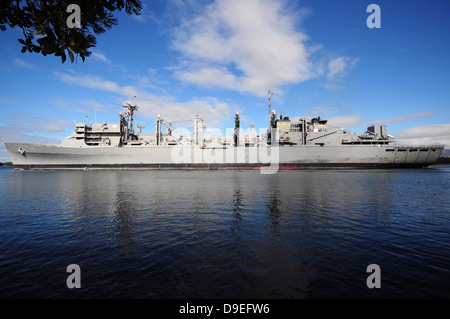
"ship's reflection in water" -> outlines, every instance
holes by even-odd
[[[40,282],[30,282],[14,269],[6,270],[10,277],[2,286],[21,285],[20,294],[31,297],[202,298],[298,298],[361,297],[426,297],[443,296],[450,278],[447,270],[449,241],[448,191],[441,186],[448,183],[449,174],[432,170],[404,171],[347,171],[283,171],[273,175],[263,175],[256,171],[154,171],[12,172],[4,177],[9,180],[1,214],[33,231],[27,234],[20,230],[14,239],[2,235],[11,245],[2,249],[1,263],[7,264],[7,258],[14,258],[16,266],[24,256],[13,252],[24,244],[20,241],[31,241],[23,267],[28,268],[30,278],[45,272],[47,276],[45,290]],[[82,288],[75,292],[64,287],[65,266],[77,263],[82,269]],[[383,288],[378,290],[368,289],[366,267],[374,263],[379,264],[383,272]],[[19,296],[12,287],[8,295]],[[43,262],[43,268],[32,267]],[[45,255],[37,251],[46,249]]]

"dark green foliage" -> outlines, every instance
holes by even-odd
[[[114,16],[114,11],[124,11],[129,15],[139,15],[142,8],[141,0],[40,0],[1,0],[0,5],[0,30],[4,31],[8,28],[22,28],[24,38],[17,40],[23,45],[21,52],[34,52],[43,54],[44,56],[53,54],[61,57],[63,64],[66,59],[66,50],[72,63],[77,55],[84,61],[91,53],[90,48],[95,47],[96,43],[96,35],[100,35],[113,26],[118,24],[118,20]],[[67,7],[71,4],[76,4],[80,7],[81,15],[81,28],[68,28],[66,19],[72,14],[67,12]]]
[[[5,163],[0,162],[0,166],[13,166],[12,162],[3,162]]]

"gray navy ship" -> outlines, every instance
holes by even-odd
[[[271,110],[271,95],[269,90],[268,127],[257,132],[252,124],[245,132],[240,126],[240,113],[235,113],[235,126],[226,136],[206,136],[202,118],[198,114],[193,120],[194,129],[187,134],[183,134],[169,121],[165,121],[159,114],[155,121],[155,134],[142,134],[143,125],[137,125],[134,116],[138,109],[136,101],[123,103],[123,109],[119,114],[119,122],[115,124],[76,122],[74,132],[59,145],[12,142],[5,143],[15,169],[33,170],[38,169],[225,169],[252,169],[259,170],[263,173],[270,173],[286,169],[327,169],[350,168],[423,168],[436,163],[445,145],[430,145],[402,146],[396,145],[394,136],[388,135],[386,125],[375,125],[368,127],[365,133],[357,135],[343,128],[331,127],[326,120],[319,118],[278,116],[275,110]]]

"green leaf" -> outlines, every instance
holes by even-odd
[[[74,56],[71,50],[69,49],[68,48],[68,53],[72,64],[74,61]]]
[[[37,42],[42,46],[44,45],[47,39],[47,37],[45,37],[37,39]]]
[[[115,16],[115,12],[124,10],[128,14],[138,14],[142,7],[142,0],[103,0],[95,2],[88,0],[78,0],[82,5],[81,23],[86,28],[67,30],[67,13],[64,9],[66,1],[30,0],[4,0],[5,5],[0,5],[0,31],[5,31],[7,26],[13,28],[17,27],[21,28],[24,34],[24,38],[18,40],[20,44],[21,52],[25,53],[26,51],[39,53],[43,55],[53,55],[60,56],[63,64],[67,58],[67,53],[73,64],[77,62],[78,54],[83,61],[92,54],[88,49],[96,46],[96,36],[101,34],[117,24],[119,20]],[[62,53],[67,48],[68,52]]]

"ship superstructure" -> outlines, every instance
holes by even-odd
[[[290,117],[277,114],[271,107],[271,94],[269,90],[269,104],[268,129],[257,132],[252,123],[247,131],[242,130],[240,123],[240,113],[235,114],[235,127],[231,134],[223,136],[205,136],[205,127],[202,118],[197,114],[193,119],[193,132],[183,134],[178,131],[173,122],[164,120],[159,114],[155,121],[155,134],[142,134],[143,125],[137,124],[134,117],[139,108],[135,101],[123,103],[123,109],[119,114],[119,124],[76,122],[74,132],[59,145],[33,144],[15,142],[5,144],[15,168],[23,169],[165,169],[267,169],[354,168],[405,168],[426,167],[436,162],[445,146],[441,145],[428,145],[402,146],[396,145],[394,137],[388,134],[386,125],[375,125],[368,127],[365,133],[357,135],[343,128],[338,128],[328,125],[328,121],[319,117]]]

